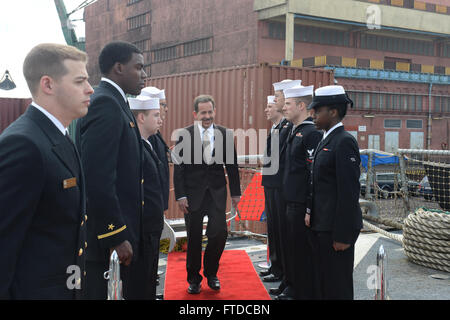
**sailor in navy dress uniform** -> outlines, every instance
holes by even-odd
[[[24,73],[34,100],[26,111],[0,135],[0,299],[52,299],[83,299],[85,291],[85,262],[87,246],[87,227],[86,202],[83,169],[76,149],[66,129],[73,120],[86,114],[92,89],[88,82],[88,75],[86,69],[87,58],[86,54],[73,47],[57,44],[42,44],[33,48],[27,56],[24,63]]]
[[[160,240],[163,227],[164,212],[163,181],[162,177],[164,172],[162,163],[155,152],[153,145],[146,137],[150,137],[154,135],[162,124],[160,116],[160,108],[159,99],[140,95],[135,98],[129,98],[130,108],[136,120],[142,139],[144,157],[143,172],[144,200],[143,225],[143,256],[144,263],[142,264],[144,277],[141,280],[146,283],[144,299],[154,300],[156,297],[156,290]]]
[[[311,209],[310,186],[310,173],[313,153],[322,137],[323,133],[315,128],[310,112],[307,108],[311,102],[314,86],[297,87],[284,90],[285,100],[285,105],[283,109],[286,119],[294,124],[286,143],[286,161],[283,179],[283,194],[287,204],[286,218],[288,243],[286,258],[287,265],[286,280],[288,286],[280,296],[276,297],[280,300],[285,299],[315,299],[313,287],[312,266],[312,251],[309,241],[309,230],[305,225],[305,214]]]
[[[151,143],[160,161],[161,161],[162,169],[163,188],[162,189],[164,201],[164,211],[168,210],[168,206],[170,189],[170,178],[169,167],[170,151],[168,146],[158,129],[157,133],[149,137],[148,139]],[[159,99],[159,102],[161,110],[161,119],[163,123],[162,126],[166,120],[168,111],[166,94],[164,89],[160,89],[156,87],[147,87],[143,88],[140,95]]]
[[[95,89],[87,115],[77,121],[76,141],[85,172],[87,197],[87,210],[91,222],[88,227],[88,237],[91,246],[87,256],[87,285],[88,299],[105,299],[107,295],[107,282],[102,275],[108,270],[111,251],[116,250],[121,263],[120,271],[123,288],[124,299],[141,299],[143,290],[140,272],[135,272],[141,262],[142,218],[144,202],[143,196],[142,173],[143,155],[141,137],[134,116],[130,110],[126,94],[138,95],[144,86],[144,81],[147,76],[143,68],[144,60],[142,52],[131,43],[120,41],[109,42],[102,50],[98,60],[103,77]]]
[[[312,174],[312,196],[313,202],[311,215],[306,217],[305,222],[310,225],[315,234],[314,241],[316,248],[315,268],[319,273],[319,279],[318,288],[321,299],[353,299],[353,278],[354,246],[362,227],[362,216],[359,201],[360,186],[359,182],[360,170],[360,156],[358,144],[354,137],[345,130],[341,121],[345,116],[349,104],[352,108],[353,103],[349,98],[342,86],[326,86],[316,90],[313,100],[309,107],[314,110],[313,118],[317,129],[325,130],[325,134],[314,155]]]
[[[268,282],[281,281],[280,285],[276,288],[270,288],[269,293],[278,295],[283,292],[286,286],[284,279],[286,267],[286,258],[285,251],[288,240],[286,236],[286,228],[287,228],[285,215],[286,205],[282,192],[282,180],[285,163],[285,150],[287,137],[293,125],[283,117],[276,129],[278,132],[279,146],[276,155],[272,149],[272,138],[275,131],[270,134],[267,140],[266,155],[272,160],[264,165],[262,173],[262,184],[264,187],[266,200],[265,209],[268,219],[268,228],[273,230],[275,243],[269,247],[269,253],[270,257],[272,274],[265,277],[261,280]],[[278,110],[282,114],[285,100],[283,90],[301,85],[301,80],[293,80],[287,79],[273,84],[275,95],[274,101]],[[275,174],[266,174],[266,166],[273,166],[274,156],[278,156],[278,169]],[[274,252],[270,252],[272,248]]]

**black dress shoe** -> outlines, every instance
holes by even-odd
[[[272,274],[271,274],[267,276],[262,278],[262,281],[267,282],[276,282],[281,281],[281,278],[276,276]]]
[[[188,290],[187,290],[189,294],[199,294],[201,290],[201,284],[199,283],[191,283],[189,286]]]
[[[279,295],[275,297],[275,300],[293,300],[295,299],[291,296],[284,293],[283,293],[279,294]]]
[[[269,290],[269,294],[272,295],[280,295],[282,292],[283,291],[279,288],[270,288]]]
[[[262,277],[270,275],[272,273],[270,271],[266,270],[267,271],[263,271],[259,272],[259,275]]]
[[[207,280],[208,285],[211,289],[216,290],[220,290],[220,282],[218,278],[216,277],[209,277]]]

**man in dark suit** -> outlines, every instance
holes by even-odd
[[[153,144],[146,138],[155,135],[162,124],[162,120],[160,117],[160,108],[159,99],[140,95],[135,98],[129,98],[130,107],[135,117],[141,135],[143,147],[144,159],[143,171],[144,175],[144,199],[145,203],[143,217],[143,253],[144,263],[142,264],[144,277],[140,280],[145,283],[145,294],[143,298],[152,300],[156,299],[156,290],[160,240],[163,227],[164,212],[163,181],[163,165],[155,151]]]
[[[77,143],[85,170],[87,191],[88,211],[92,221],[88,228],[88,236],[92,244],[87,259],[88,299],[106,299],[107,281],[103,279],[103,272],[109,269],[109,258],[113,249],[117,251],[121,264],[121,274],[123,282],[123,294],[125,299],[140,299],[143,295],[143,288],[139,273],[132,270],[140,264],[141,246],[143,201],[141,137],[134,117],[129,108],[126,94],[138,95],[144,86],[145,75],[143,56],[139,49],[130,43],[117,41],[107,44],[102,50],[99,57],[99,65],[103,76],[99,85],[94,92],[88,114],[77,122]]]
[[[226,182],[224,166],[227,172],[233,206],[236,207],[240,199],[240,181],[233,135],[232,131],[214,124],[215,110],[215,103],[213,97],[206,95],[201,95],[194,99],[194,115],[196,122],[192,126],[179,130],[180,136],[173,152],[174,160],[174,178],[175,194],[180,210],[184,213],[188,239],[187,260],[187,280],[189,284],[188,292],[192,294],[200,293],[202,277],[200,274],[201,262],[203,221],[204,216],[208,215],[208,222],[206,232],[208,242],[204,255],[204,267],[203,274],[207,279],[208,286],[214,290],[220,290],[220,282],[217,276],[220,258],[225,246],[227,235],[227,227],[225,210],[227,197]]]
[[[262,186],[264,186],[265,198],[265,211],[268,218],[268,234],[274,234],[269,239],[269,254],[271,261],[271,273],[263,278],[263,281],[270,282],[281,281],[280,285],[276,288],[271,288],[269,293],[278,295],[283,292],[286,286],[285,276],[286,264],[286,259],[285,250],[287,245],[286,230],[287,226],[285,213],[286,209],[286,205],[281,188],[285,162],[286,140],[290,131],[292,124],[288,121],[283,116],[278,125],[272,128],[271,133],[267,139],[267,145],[265,153],[271,160],[263,166]],[[293,80],[287,79],[273,84],[275,95],[274,104],[279,113],[283,114],[283,109],[285,101],[283,90],[301,85],[301,80]],[[278,169],[275,173],[267,174],[267,165],[273,166],[274,157],[278,157]],[[272,150],[273,140],[273,136],[278,136],[278,148],[275,155],[275,150]]]
[[[83,116],[87,113],[92,88],[89,84],[86,68],[87,58],[86,54],[73,47],[56,44],[42,44],[33,48],[25,59],[23,69],[33,100],[27,111],[5,130],[0,137],[0,299],[66,299],[83,298],[85,286],[86,226],[87,222],[83,171],[77,151],[66,129],[73,120]]]
[[[309,241],[309,231],[305,225],[305,215],[311,209],[310,188],[310,164],[312,163],[313,153],[322,137],[322,132],[315,129],[314,124],[307,108],[311,102],[313,93],[313,86],[284,89],[285,105],[283,109],[286,119],[293,124],[292,128],[286,143],[286,159],[282,187],[287,206],[286,214],[288,243],[286,259],[287,267],[286,278],[287,286],[283,293],[276,298],[280,300],[287,299],[313,299],[312,253]]]
[[[314,155],[312,174],[312,195],[313,203],[311,215],[306,215],[305,222],[315,233],[315,243],[317,255],[315,270],[319,272],[319,280],[318,287],[321,299],[353,299],[353,278],[354,246],[362,227],[362,215],[359,203],[360,186],[359,182],[360,170],[360,156],[357,142],[354,137],[345,130],[341,121],[345,116],[349,104],[352,108],[353,103],[349,98],[342,86],[326,86],[316,90],[313,100],[309,107],[314,110],[313,118],[317,129],[325,130],[325,134]]]

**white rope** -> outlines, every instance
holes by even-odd
[[[443,271],[450,272],[450,214],[428,211],[422,208],[418,208],[415,212],[408,215],[403,224],[403,235],[399,235],[388,232],[364,220],[363,223],[366,227],[398,242],[402,243],[403,248],[406,255],[412,262],[426,267]]]

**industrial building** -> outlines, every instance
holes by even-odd
[[[346,127],[357,139],[361,149],[371,148],[389,151],[401,148],[447,149],[449,144],[450,96],[450,0],[440,0],[253,0],[99,0],[85,8],[86,36],[86,51],[91,58],[88,70],[95,85],[101,77],[95,61],[102,47],[111,40],[124,40],[134,43],[144,52],[145,68],[150,80],[176,74],[246,65],[273,64],[295,67],[321,68],[333,70],[335,83],[345,86],[356,105],[348,114],[344,122]],[[177,114],[177,106],[172,106],[173,114]]]

